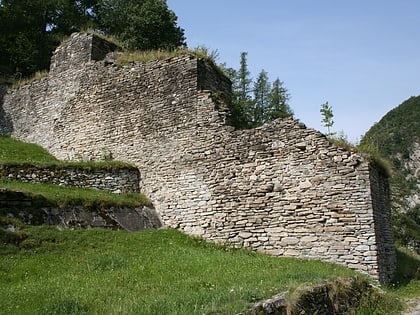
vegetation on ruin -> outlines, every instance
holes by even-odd
[[[244,310],[260,300],[304,284],[317,284],[327,279],[352,276],[357,274],[344,267],[312,260],[272,257],[240,249],[234,249],[228,246],[212,244],[197,238],[191,238],[178,231],[169,229],[149,230],[135,233],[98,229],[58,231],[55,227],[28,227],[19,225],[20,237],[0,246],[0,302],[3,312],[10,314],[197,314],[234,314]],[[391,295],[379,295],[369,310],[378,314],[392,314],[401,309],[401,302]]]
[[[88,188],[81,188],[48,184],[43,184],[27,183],[18,181],[2,180],[0,178],[0,187],[5,188],[9,190],[22,192],[30,196],[37,197],[35,196],[42,197],[47,203],[63,207],[69,205],[82,205],[87,208],[114,206],[136,207],[145,206],[150,206],[151,202],[143,195],[138,193],[123,193],[117,194],[98,189]]]
[[[11,165],[21,165],[41,167],[48,166],[60,166],[64,167],[69,166],[85,169],[94,169],[98,168],[103,169],[107,169],[130,168],[134,166],[117,160],[113,160],[109,152],[104,147],[100,161],[84,161],[81,159],[78,161],[63,161],[57,159],[46,150],[37,144],[21,142],[9,136],[0,135],[0,164]]]
[[[137,62],[142,63],[166,59],[176,57],[189,55],[195,58],[199,59],[203,59],[208,61],[215,65],[217,57],[217,51],[211,51],[207,48],[203,46],[200,46],[193,49],[182,48],[170,50],[146,50],[126,51],[118,54],[116,61],[118,65],[125,65]]]
[[[83,205],[87,207],[112,205],[117,206],[132,206],[136,207],[144,205],[150,205],[150,202],[144,195],[135,193],[125,194],[116,194],[95,189],[57,186],[58,185],[24,183],[19,181],[12,181],[5,179],[0,179],[0,187],[23,192],[30,195],[39,196],[45,199],[47,202],[61,206],[68,205]],[[60,161],[51,155],[43,148],[35,144],[25,143],[7,136],[0,136],[0,165],[11,165],[25,167],[35,166],[38,167],[45,167],[52,166],[63,167],[70,166],[83,169],[108,169],[133,167],[125,163],[113,160],[107,161],[107,160],[96,162],[92,161],[86,162],[72,162]]]
[[[26,85],[39,80],[45,77],[47,77],[48,73],[48,71],[44,70],[40,71],[35,72],[33,75],[32,75],[28,77],[20,78],[15,79],[12,83],[12,89],[16,89],[24,85]]]
[[[40,165],[53,164],[58,162],[58,160],[47,152],[44,148],[34,144],[25,143],[8,136],[0,135],[0,164],[16,163],[17,164],[31,164]]]
[[[232,82],[232,103],[230,107],[231,115],[230,123],[237,129],[245,129],[254,128],[279,118],[293,117],[293,112],[288,103],[290,96],[283,82],[278,77],[272,84],[269,80],[268,73],[262,69],[254,83],[247,65],[247,52],[241,52],[240,56],[239,69],[230,68],[222,66],[225,74],[229,77]]]

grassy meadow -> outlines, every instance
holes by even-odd
[[[135,233],[98,229],[58,231],[55,227],[26,227],[21,230],[25,235],[19,245],[11,244],[3,245],[0,251],[0,297],[1,313],[10,314],[234,314],[247,308],[257,301],[305,283],[318,283],[323,280],[356,275],[354,271],[333,264],[288,258],[278,258],[208,243],[196,238],[189,237],[175,230],[168,229],[144,231]]]

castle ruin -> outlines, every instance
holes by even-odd
[[[144,63],[117,65],[112,58],[115,47],[92,34],[74,34],[55,50],[48,76],[40,80],[0,94],[0,133],[10,135],[20,140],[39,144],[61,160],[99,159],[104,151],[111,153],[114,158],[134,164],[140,171],[140,190],[151,199],[164,225],[216,242],[224,242],[273,255],[318,259],[345,265],[369,275],[383,282],[389,281],[396,269],[396,257],[390,218],[390,207],[387,179],[382,170],[358,153],[347,151],[330,143],[324,135],[292,119],[280,119],[258,128],[247,130],[235,130],[229,123],[230,81],[208,62],[186,55]]]

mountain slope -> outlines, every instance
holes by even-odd
[[[420,251],[420,96],[410,98],[389,112],[365,134],[361,142],[361,146],[372,148],[383,156],[391,161],[393,166],[393,171],[390,181],[395,233],[397,240],[406,245],[411,245]]]

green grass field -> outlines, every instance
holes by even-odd
[[[234,314],[245,309],[257,301],[305,283],[316,283],[341,276],[353,276],[357,273],[346,268],[317,261],[273,257],[211,244],[198,239],[187,237],[178,231],[167,229],[138,232],[115,231],[95,229],[58,231],[55,227],[30,227],[22,230],[26,238],[18,247],[12,244],[4,245],[0,251],[0,302],[2,314]]]

